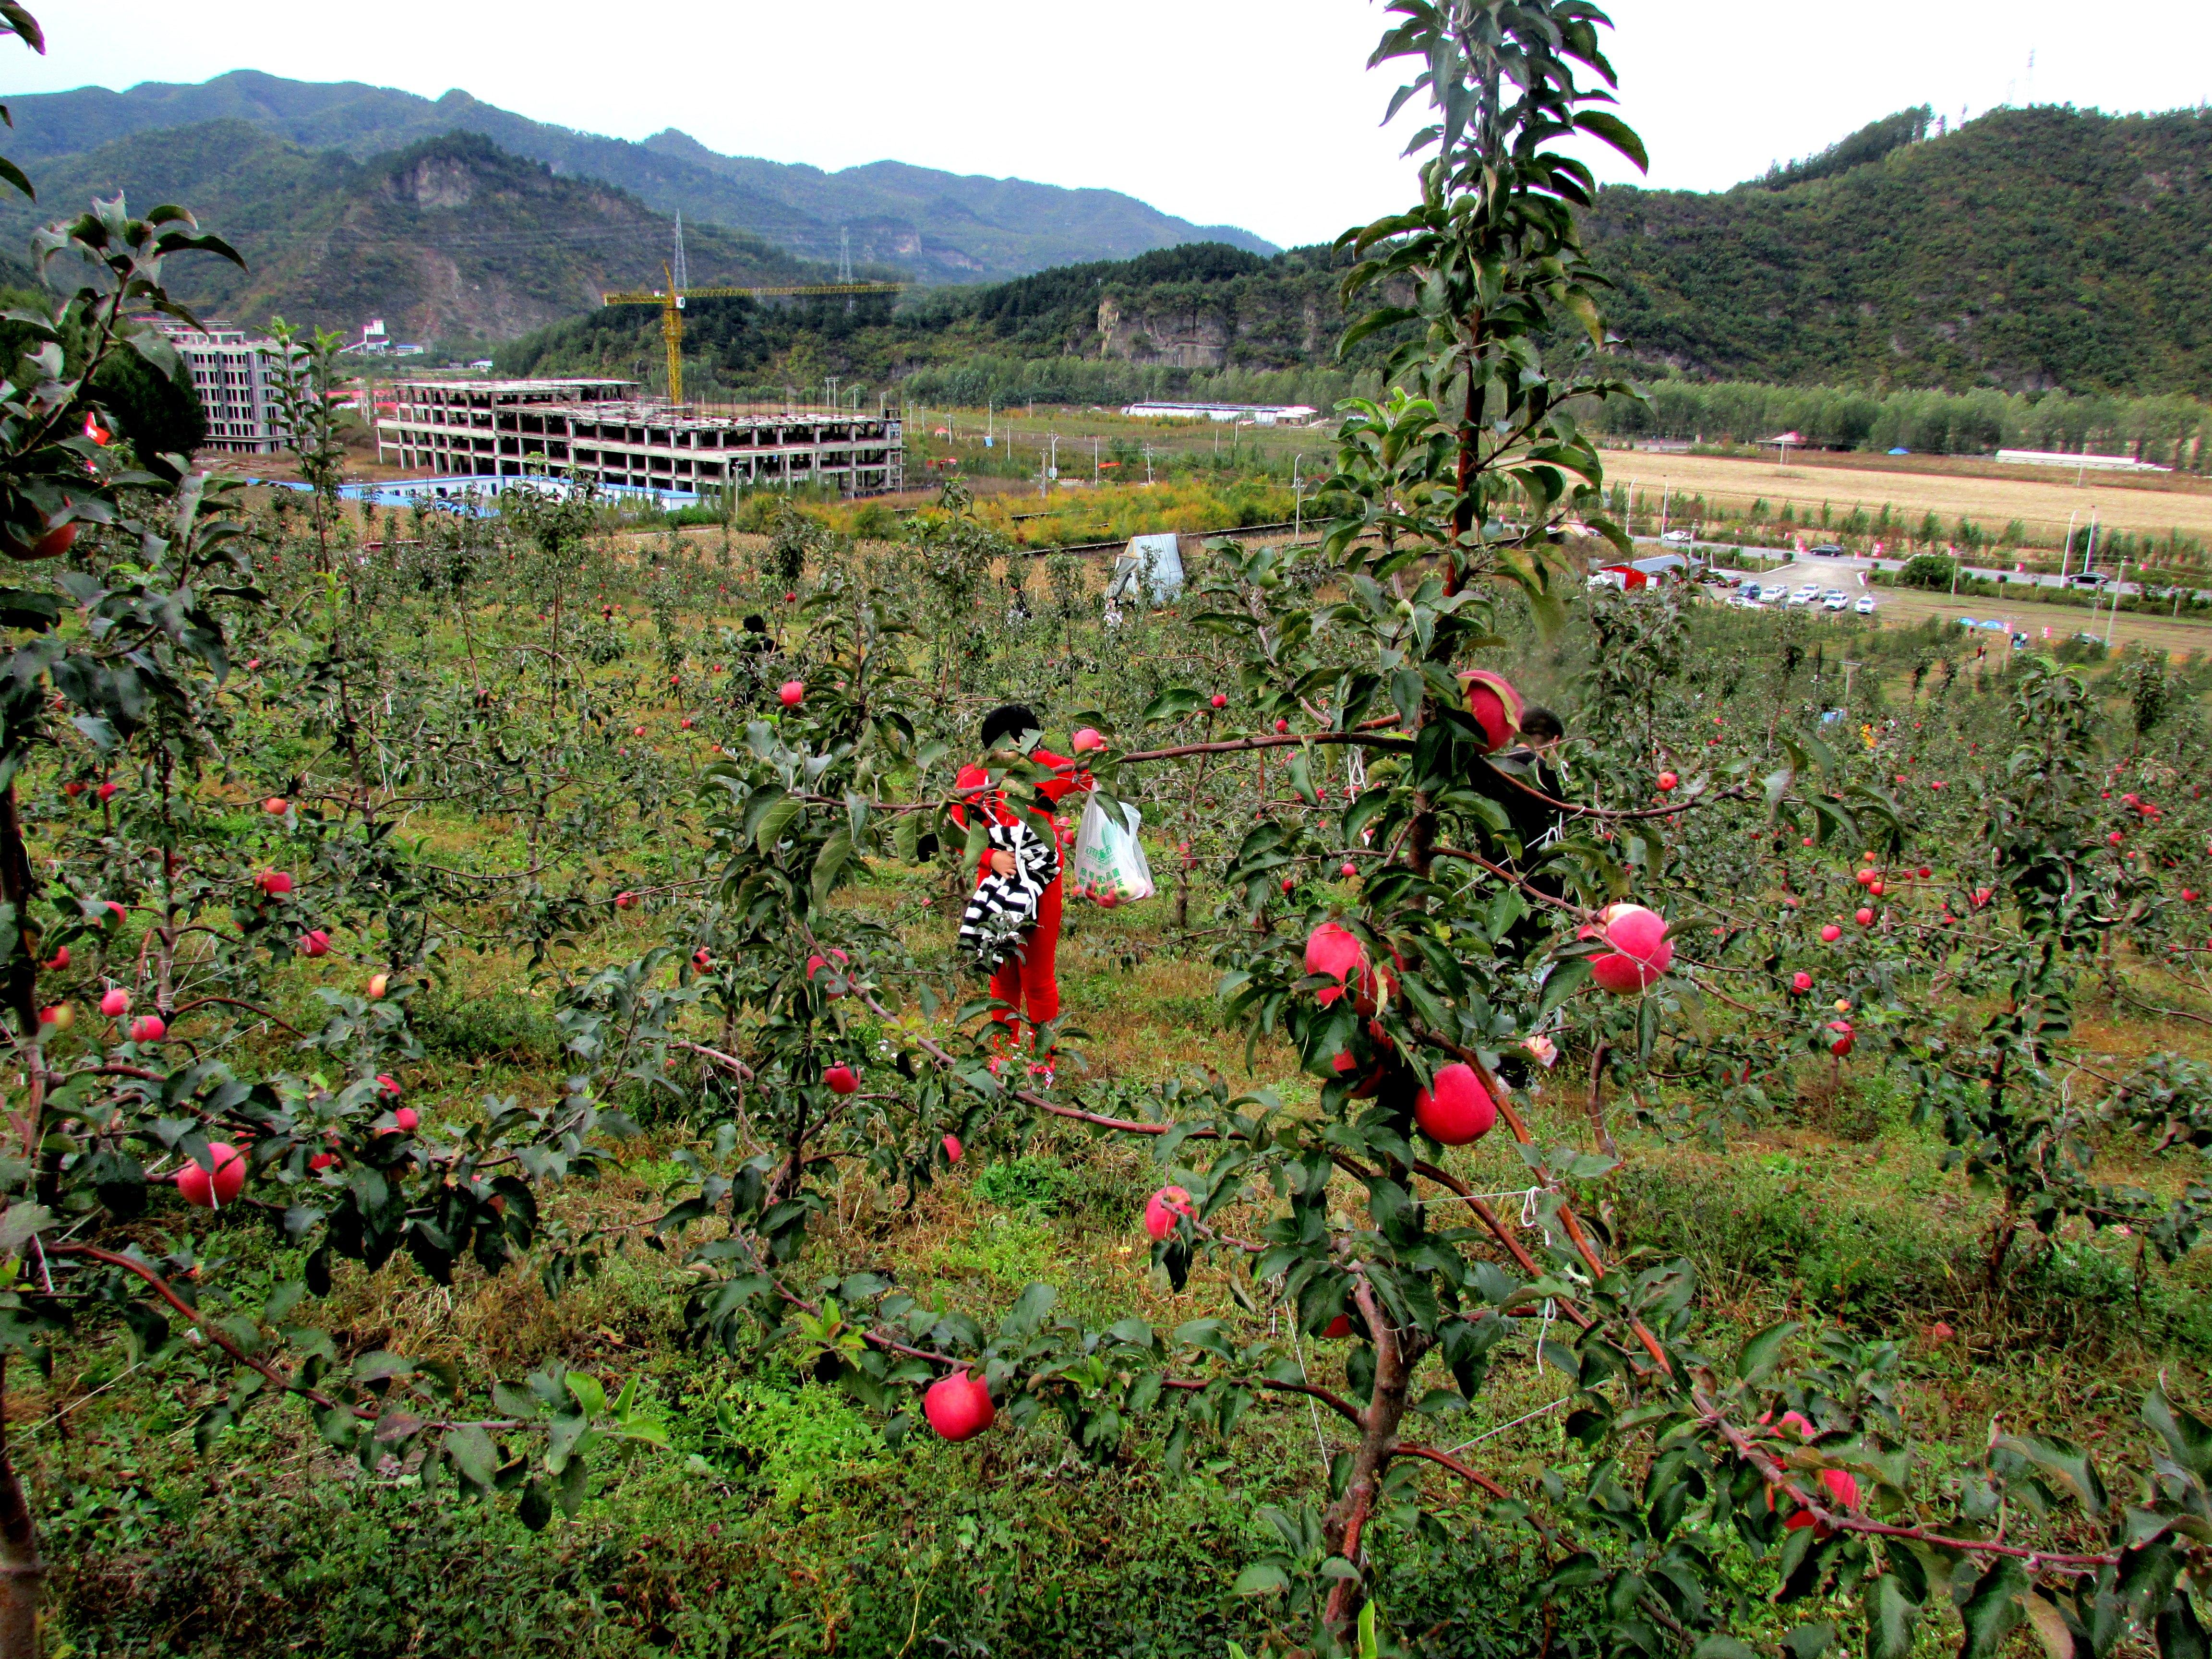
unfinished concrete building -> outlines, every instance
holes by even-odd
[[[812,412],[763,416],[717,416],[640,398],[637,383],[614,380],[563,379],[495,381],[421,380],[398,385],[395,412],[379,420],[380,459],[386,464],[456,477],[574,476],[608,486],[712,493],[731,488],[829,486],[848,496],[888,493],[902,488],[902,422],[894,410],[872,415]]]

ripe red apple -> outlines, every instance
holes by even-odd
[[[1854,913],[1854,919],[1862,927],[1870,926],[1875,919],[1875,912],[1869,908],[1862,907]]]
[[[398,1130],[403,1133],[413,1133],[419,1126],[420,1120],[418,1112],[413,1108],[403,1105],[395,1109],[392,1113],[394,1121]]]
[[[1320,988],[1316,997],[1322,1006],[1330,1006],[1355,979],[1364,984],[1371,978],[1364,946],[1358,939],[1339,923],[1325,922],[1312,931],[1305,945],[1304,963],[1309,975],[1324,975],[1341,981],[1339,986]]]
[[[1940,791],[1945,787],[1942,780],[1935,780],[1930,782],[1931,790]]]
[[[1352,1334],[1353,1328],[1350,1316],[1346,1314],[1340,1314],[1331,1320],[1320,1334],[1322,1338],[1331,1340],[1340,1339]]]
[[[330,936],[326,930],[318,928],[310,931],[302,936],[296,947],[300,954],[311,958],[320,957],[327,954],[330,948]]]
[[[1293,878],[1286,876],[1281,879],[1280,885],[1282,892],[1290,893],[1294,890],[1295,882]]]
[[[1352,878],[1356,873],[1356,865],[1352,861],[1347,860],[1340,866],[1340,873],[1342,878]]]
[[[1856,872],[1855,880],[1863,886],[1872,883],[1875,878],[1873,871],[1869,869],[1862,869]]]
[[[340,1160],[337,1154],[325,1152],[313,1154],[308,1161],[308,1166],[312,1171],[319,1172],[325,1170],[339,1165]]]
[[[179,1192],[187,1203],[201,1207],[218,1208],[234,1200],[243,1188],[246,1171],[244,1154],[228,1144],[211,1140],[207,1147],[212,1171],[195,1160],[186,1163],[174,1178]]]
[[[784,602],[787,604],[796,603],[798,595],[793,592],[787,592],[784,596]]]
[[[637,896],[633,891],[624,890],[616,896],[614,901],[615,907],[619,910],[626,910],[635,908],[638,902]]]
[[[368,982],[367,994],[370,1000],[382,1000],[386,994],[389,988],[390,978],[388,974],[380,972],[371,976]]]
[[[288,895],[294,888],[293,879],[289,873],[274,871],[264,871],[256,876],[254,884],[265,897],[276,898]]]
[[[962,1158],[963,1152],[963,1144],[957,1136],[947,1133],[941,1139],[941,1145],[945,1153],[949,1164],[957,1164]]]
[[[82,793],[85,787],[82,781],[72,780],[64,784],[63,790],[65,797],[74,800]]]
[[[263,809],[269,816],[283,816],[290,810],[289,803],[282,797],[270,797],[263,804]]]
[[[71,958],[70,949],[64,945],[58,948],[54,955],[43,964],[47,970],[53,971],[66,969],[70,965]]]
[[[1932,868],[1923,866],[1917,868],[1917,874],[1920,879],[1927,879],[1932,877]]]
[[[696,950],[692,956],[692,961],[696,969],[702,972],[708,970],[712,964],[712,955],[707,947],[702,946]]]
[[[1832,923],[1824,925],[1820,931],[1820,936],[1823,942],[1833,943],[1841,938],[1842,931],[1839,926]]]
[[[1189,1193],[1180,1185],[1169,1185],[1158,1189],[1149,1199],[1145,1208],[1142,1225],[1146,1235],[1157,1242],[1168,1239],[1175,1231],[1178,1217],[1189,1217],[1194,1214]]]
[[[2117,830],[2110,832],[2107,837],[2108,843],[2114,846],[2119,846],[2124,839],[2123,832]]]
[[[166,1022],[157,1015],[148,1014],[133,1020],[129,1029],[131,1040],[135,1042],[144,1043],[159,1042],[165,1038],[167,1031]]]
[[[378,1073],[375,1079],[379,1086],[380,1093],[396,1097],[403,1093],[401,1086],[396,1079],[386,1073]]]
[[[1519,727],[1523,713],[1523,702],[1516,690],[1503,677],[1489,671],[1475,670],[1459,676],[1468,713],[1473,717],[1484,738],[1484,753],[1493,753],[1505,746]]]
[[[798,680],[792,680],[784,683],[779,689],[779,699],[784,708],[796,708],[802,702],[805,693],[804,683]]]
[[[634,736],[637,738],[644,738],[647,734],[646,726],[640,726],[634,728]]]
[[[70,1004],[64,1002],[41,1009],[39,1015],[40,1024],[48,1025],[58,1031],[67,1031],[74,1024],[74,1010]]]
[[[1827,1029],[1837,1035],[1830,1045],[1831,1052],[1838,1058],[1847,1056],[1851,1051],[1854,1041],[1853,1029],[1847,1021],[1839,1019],[1829,1023]]]
[[[95,792],[100,800],[103,803],[110,801],[120,790],[123,786],[113,781],[106,781],[100,784]]]
[[[1468,1145],[1487,1132],[1496,1121],[1497,1105],[1471,1066],[1462,1062],[1442,1067],[1435,1075],[1433,1089],[1417,1091],[1414,1118],[1423,1132],[1446,1146]]]
[[[2194,890],[2184,888],[2181,892],[2181,898],[2185,903],[2193,903],[2197,896]],[[66,946],[63,952],[63,965],[66,965]]]
[[[805,966],[805,977],[811,983],[818,972],[834,961],[837,976],[842,976],[848,969],[849,959],[842,950],[831,946],[825,956],[818,954],[809,956]],[[845,993],[836,985],[833,981],[824,986],[826,994],[834,1000]]]
[[[1279,718],[1274,722],[1274,730],[1277,734],[1286,734],[1289,731],[1289,722],[1286,718]]]
[[[100,1012],[108,1018],[118,1018],[128,1013],[131,999],[126,991],[119,988],[108,989],[103,995],[100,1004]]]
[[[923,1405],[926,1419],[940,1437],[951,1442],[964,1442],[992,1426],[995,1419],[995,1409],[986,1382],[964,1370],[938,1380],[925,1393]]]
[[[76,538],[81,526],[77,521],[72,520],[47,529],[33,541],[26,543],[11,534],[0,533],[0,552],[19,562],[30,562],[57,557],[67,552]]]
[[[1644,906],[1616,903],[1601,913],[1597,927],[1582,929],[1579,937],[1601,939],[1613,949],[1590,959],[1591,977],[1601,988],[1620,995],[1643,991],[1662,977],[1672,962],[1673,945],[1665,936],[1667,925],[1663,918]]]
[[[1794,975],[1792,981],[1792,988],[1794,992],[1800,994],[1808,993],[1813,987],[1813,980],[1809,973],[1800,970]]]
[[[1656,787],[1661,793],[1668,793],[1672,791],[1677,787],[1679,781],[1677,775],[1671,771],[1662,771],[1657,775]]]
[[[860,1085],[859,1077],[850,1066],[842,1062],[829,1067],[823,1075],[823,1080],[834,1093],[842,1096],[848,1096],[855,1092]]]
[[[1870,896],[1880,896],[1885,895],[1886,884],[1882,881],[1875,880],[1868,884],[1868,890]]]
[[[1077,730],[1071,735],[1071,747],[1079,754],[1100,750],[1107,746],[1105,738],[1095,728],[1086,726]]]

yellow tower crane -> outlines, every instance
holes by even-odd
[[[904,284],[891,283],[849,282],[824,284],[794,284],[684,288],[666,264],[663,265],[668,285],[664,290],[611,292],[603,294],[603,305],[654,305],[663,309],[662,331],[667,357],[669,393],[672,404],[684,401],[682,374],[683,314],[688,298],[807,296],[848,296],[894,294],[902,291]]]

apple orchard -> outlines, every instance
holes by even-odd
[[[1382,48],[1432,109],[1414,206],[1346,236],[1350,334],[1395,341],[1389,395],[1346,405],[1310,540],[1208,542],[1179,595],[1103,610],[1096,571],[1069,553],[1034,558],[976,520],[957,486],[858,547],[787,501],[760,535],[639,532],[586,490],[509,493],[495,513],[363,514],[337,500],[327,337],[293,336],[286,406],[305,492],[249,490],[136,449],[94,377],[118,353],[180,373],[155,329],[171,259],[236,258],[183,210],[102,203],[45,242],[86,285],[16,322],[38,340],[4,390],[1,862],[8,959],[0,1653],[138,1651],[135,1608],[171,1606],[153,1540],[181,1537],[112,1448],[200,1479],[390,1493],[417,1527],[519,1527],[502,1573],[558,1560],[643,1481],[727,1488],[737,1400],[772,1376],[859,1415],[872,1449],[957,1492],[1048,1480],[1071,1515],[1212,1502],[1188,1651],[1465,1653],[1483,1629],[1515,1649],[1714,1658],[2039,1639],[2055,1654],[2204,1653],[2197,1574],[2212,1571],[2212,1430],[2188,1407],[2194,1361],[2076,1421],[1929,1409],[1930,1335],[1850,1299],[1705,1283],[1674,1216],[1632,1202],[1640,1170],[1696,1153],[1748,1192],[1775,1127],[1873,1098],[1931,1151],[1928,1201],[1978,1206],[1956,1296],[1996,1330],[2058,1264],[2118,1241],[2137,1305],[2195,1287],[2212,1074],[2187,1052],[2205,1014],[2207,811],[2190,688],[2160,661],[2106,675],[2038,656],[1969,682],[1936,636],[1900,636],[1840,723],[1804,623],[1581,586],[1604,470],[1574,410],[1621,398],[1574,224],[1592,181],[1559,143],[1577,132],[1643,158],[1607,104],[1603,16],[1581,0],[1394,2]],[[1139,823],[1158,893],[1069,883],[1069,932],[1127,988],[1021,1028],[951,948],[988,844],[980,796],[1060,848],[1085,809]],[[1004,1295],[935,1270],[924,1231],[1018,1179],[1109,1190],[1110,1274],[1036,1274]],[[469,1309],[557,1310],[620,1282],[667,1305],[664,1342],[541,1349]],[[1199,1057],[1147,1069],[1114,1042],[1150,972],[1203,975]],[[655,1648],[783,1652],[791,1625],[699,1625],[679,1575],[649,1594]],[[942,1551],[906,1598],[940,1644],[1012,1615]],[[211,1651],[214,1587],[187,1577],[171,1628]],[[539,1050],[454,1035],[464,1006],[544,1035]],[[1013,699],[1044,726],[987,751],[977,721]],[[336,1591],[252,1602],[267,1629],[327,1613]],[[2091,1014],[2161,1034],[2125,1061],[2085,1031]],[[1567,716],[1564,745],[1534,749],[1537,696]]]

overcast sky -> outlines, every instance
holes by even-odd
[[[385,0],[368,9],[276,0],[100,0],[98,4],[30,1],[51,33],[46,58],[1,43],[15,59],[0,78],[17,93],[204,79],[241,67],[311,81],[360,80],[435,96],[453,87],[536,119],[632,139],[678,126],[715,149],[832,168],[887,158],[959,172],[1122,190],[1199,223],[1234,223],[1285,245],[1320,240],[1401,205],[1411,190],[1399,140],[1376,125],[1395,77],[1363,69],[1383,14],[1366,0],[1121,0],[1115,5],[894,0],[684,0],[620,8],[575,0]],[[1826,144],[1872,118],[1924,101],[1955,119],[2005,101],[2065,102],[2125,112],[2198,105],[2212,94],[2212,3],[2149,0],[2093,15],[2063,0],[1856,0],[1844,6],[1747,0],[1615,0],[1613,52],[1625,115],[1650,143],[1654,185],[1717,189]]]

